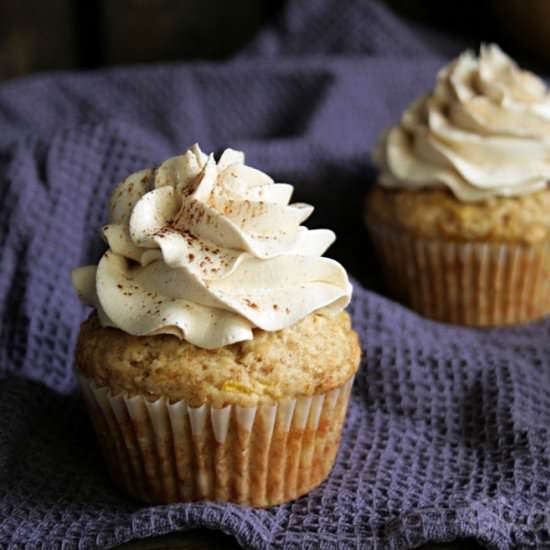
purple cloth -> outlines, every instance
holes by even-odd
[[[368,155],[380,130],[394,120],[409,101],[431,86],[441,59],[428,55],[426,43],[375,2],[353,2],[356,12],[338,12],[341,2],[290,2],[276,25],[262,33],[242,57],[224,65],[177,65],[46,76],[12,82],[0,87],[0,372],[0,548],[103,549],[128,540],[200,526],[223,530],[248,548],[411,548],[425,542],[471,537],[498,549],[550,546],[548,503],[550,499],[550,323],[487,331],[456,328],[425,320],[361,285],[369,284],[376,265],[370,255],[361,219],[362,198],[373,173]],[[351,310],[364,350],[336,466],[326,483],[295,502],[265,510],[255,510],[232,505],[195,503],[145,508],[112,489],[76,388],[71,359],[79,325],[86,312],[70,285],[69,270],[98,258],[104,247],[98,236],[110,190],[125,175],[181,151],[197,140],[206,151],[229,146],[245,150],[250,163],[296,186],[296,197],[318,206],[312,225],[334,227],[340,238],[331,251],[358,278]],[[298,51],[315,55],[300,60],[289,58]],[[325,29],[328,39],[313,39]]]

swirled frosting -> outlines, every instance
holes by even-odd
[[[433,92],[413,102],[403,115],[400,124],[389,129],[380,140],[373,157],[380,170],[379,182],[382,186],[412,190],[432,186],[447,186],[459,200],[467,202],[481,201],[496,196],[513,196],[531,193],[546,188],[550,175],[550,96],[543,81],[531,73],[519,69],[516,64],[495,45],[481,46],[479,57],[468,51],[440,71]]]
[[[206,156],[196,144],[184,154],[167,160],[156,170],[143,170],[128,177],[115,188],[110,202],[110,223],[103,227],[103,235],[109,247],[96,266],[86,266],[72,271],[73,283],[82,299],[96,308],[102,325],[116,327],[132,335],[173,334],[203,348],[217,348],[234,342],[253,338],[253,328],[275,331],[286,328],[312,312],[323,308],[337,312],[346,306],[351,297],[351,287],[346,272],[338,262],[321,256],[335,239],[334,232],[324,229],[309,230],[301,224],[314,211],[311,206],[301,203],[288,204],[293,190],[292,185],[276,183],[267,175],[246,165],[243,153],[227,148],[217,163],[212,155]]]

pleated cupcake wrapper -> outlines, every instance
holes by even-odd
[[[251,407],[230,406],[216,408],[206,404],[194,409],[184,401],[170,403],[164,398],[151,402],[141,396],[112,395],[108,389],[97,387],[93,381],[79,374],[83,394],[97,435],[115,484],[139,500],[156,503],[199,500],[229,501],[253,506],[264,507],[295,499],[320,484],[328,475],[334,464],[353,380],[327,393],[305,398],[280,400],[274,404]]]
[[[404,231],[395,230],[383,225],[369,222],[369,230],[375,247],[381,260],[386,284],[392,295],[413,309],[429,318],[446,322],[474,326],[496,326],[531,321],[550,313],[550,242],[534,245],[479,243],[463,243],[441,240],[419,238]]]

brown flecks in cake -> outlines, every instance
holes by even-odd
[[[247,306],[253,309],[259,309],[258,304],[257,304],[249,299],[247,298],[246,297],[243,301]]]
[[[273,304],[273,306],[272,306],[274,310],[278,310],[279,308],[278,304]]]
[[[272,365],[264,365],[260,368],[260,372],[265,375],[267,375],[274,371],[274,366]]]
[[[119,289],[123,289],[124,288],[122,284],[117,284],[117,286]]]
[[[192,263],[195,258],[194,254],[190,253],[189,255],[188,253],[188,260]]]
[[[101,376],[107,357],[111,358],[109,374],[112,372],[113,390],[119,392],[131,390],[133,395],[146,393],[152,388],[156,389],[155,398],[163,394],[171,403],[184,399],[191,407],[198,407],[205,402],[214,402],[219,398],[218,405],[253,407],[265,402],[269,403],[284,396],[290,399],[329,391],[348,380],[359,364],[359,349],[357,338],[352,334],[349,321],[342,314],[337,318],[312,315],[289,328],[279,331],[270,332],[259,329],[254,330],[254,338],[241,344],[237,343],[213,351],[200,348],[172,336],[155,336],[132,337],[119,330],[104,330],[96,317],[84,324],[85,338],[80,340],[77,363],[87,376]],[[128,374],[131,361],[136,360],[150,374],[153,384],[143,383],[143,377],[134,382]],[[198,383],[175,384],[174,380],[186,378]],[[212,385],[206,382],[207,374],[215,377]],[[283,366],[287,374],[283,377],[279,375]],[[245,388],[238,388],[234,383],[241,383]],[[112,353],[119,348],[125,353]],[[278,303],[280,310],[284,310],[284,305]],[[259,356],[264,362],[257,362]],[[230,383],[222,390],[226,382]]]

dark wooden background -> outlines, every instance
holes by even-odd
[[[94,68],[106,65],[197,59],[223,59],[245,44],[280,3],[266,0],[22,0],[0,0],[0,80],[24,75],[31,72],[77,68]]]
[[[0,81],[39,71],[99,67],[109,65],[200,59],[220,60],[228,57],[253,37],[256,31],[284,5],[284,0],[0,0]],[[472,44],[480,40],[496,40],[514,54],[521,56],[522,46],[539,55],[539,60],[550,59],[550,32],[550,0],[464,0],[455,3],[437,0],[386,0],[390,7],[403,16],[440,32],[469,38]],[[320,0],[298,0],[306,3]]]

